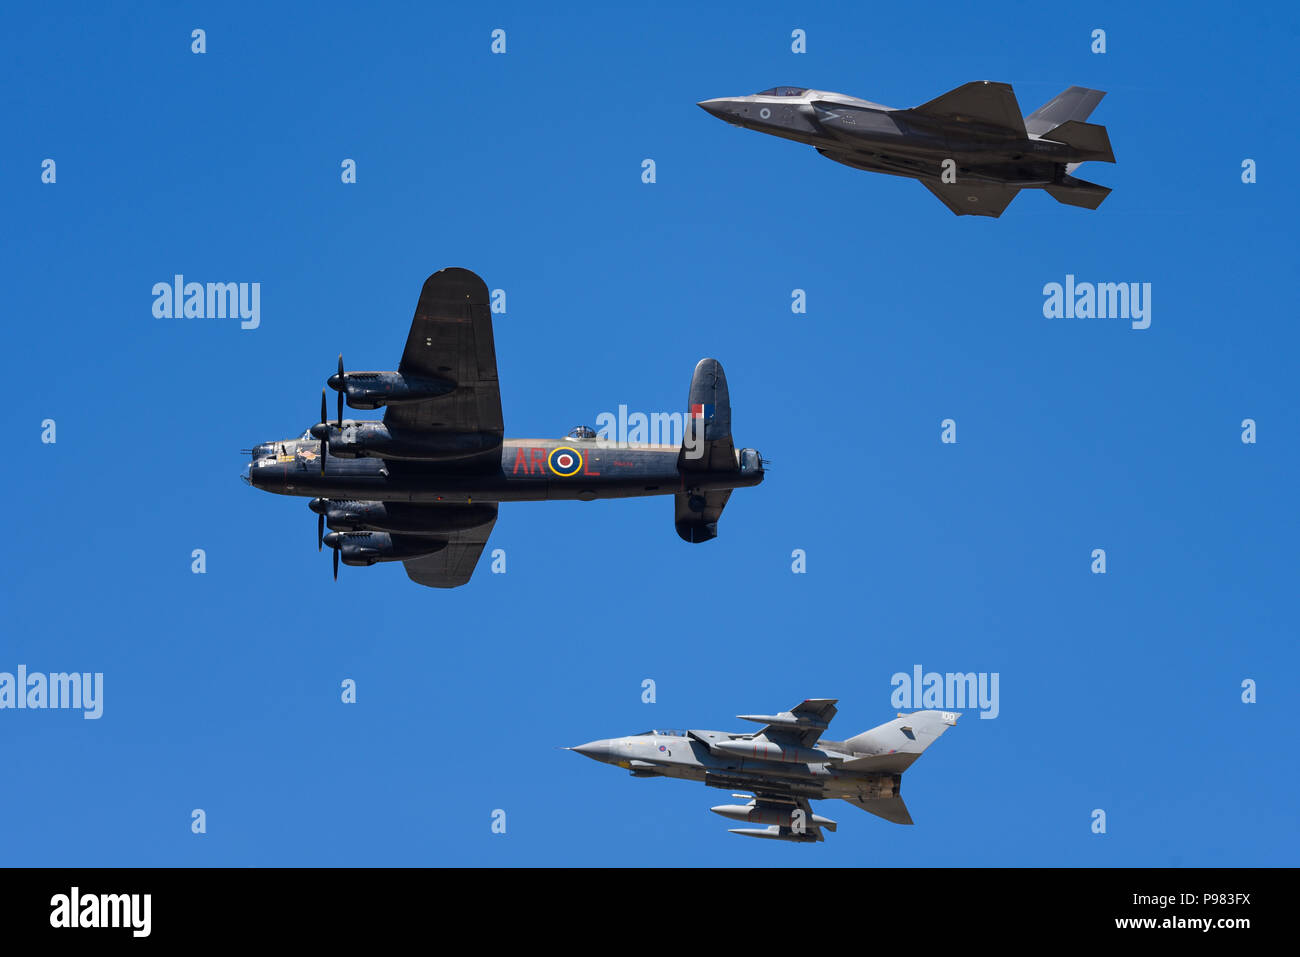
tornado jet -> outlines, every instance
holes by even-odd
[[[1085,161],[1115,162],[1106,127],[1085,122],[1105,93],[1073,85],[1024,118],[1011,86],[1001,82],[969,82],[913,109],[895,109],[847,95],[799,87],[775,87],[753,95],[705,100],[697,104],[709,113],[733,125],[814,146],[822,156],[851,168],[917,179],[955,214],[999,217],[1021,188],[1042,189],[1062,204],[1096,210],[1111,189],[1070,175]]]
[[[729,829],[731,833],[749,837],[804,843],[823,842],[823,831],[836,831],[838,822],[812,811],[810,801],[837,798],[895,824],[914,824],[901,795],[901,777],[911,764],[955,722],[959,713],[928,710],[906,714],[840,742],[821,737],[837,711],[835,699],[807,699],[789,711],[772,714],[738,715],[739,719],[764,725],[757,733],[733,733],[704,730],[653,730],[625,737],[594,741],[568,750],[626,769],[637,778],[664,777],[702,782],[711,787],[748,793],[732,794],[746,803],[717,805],[710,809],[721,816],[750,826]]]
[[[248,451],[252,458],[240,478],[260,490],[306,498],[317,519],[318,548],[331,547],[335,580],[340,564],[362,566],[401,561],[410,579],[428,587],[453,588],[469,582],[504,502],[672,496],[674,528],[681,539],[694,545],[716,538],[719,518],[734,489],[757,486],[764,478],[764,461],[756,449],[736,449],[732,438],[730,393],[722,366],[715,358],[700,359],[692,375],[685,411],[663,415],[681,417],[681,444],[622,443],[604,439],[590,426],[577,426],[562,438],[505,438],[488,288],[481,278],[465,268],[447,268],[424,281],[397,371],[345,371],[342,355],[325,385],[337,393],[337,415],[329,422],[325,389],[321,394],[320,420],[296,437],[263,442]],[[384,409],[382,421],[343,419],[343,402],[356,409]],[[581,363],[559,355],[550,360],[557,375],[581,375]]]

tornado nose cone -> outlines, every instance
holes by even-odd
[[[599,740],[575,747],[571,750],[598,761],[604,761],[609,758],[611,751],[609,740]]]

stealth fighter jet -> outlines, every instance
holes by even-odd
[[[1101,91],[1072,86],[1023,119],[1011,85],[986,81],[968,83],[913,109],[894,109],[842,94],[796,87],[775,87],[754,95],[704,100],[697,105],[731,124],[814,146],[821,155],[849,167],[917,179],[956,214],[998,217],[1022,188],[1042,188],[1062,204],[1097,209],[1111,189],[1073,177],[1072,172],[1084,161],[1115,162],[1105,126],[1085,122],[1105,94]]]
[[[900,794],[902,774],[960,715],[930,710],[907,714],[841,742],[820,737],[837,711],[835,699],[809,699],[788,711],[773,715],[741,715],[737,717],[764,725],[758,733],[732,733],[702,730],[656,730],[621,738],[594,741],[571,749],[593,759],[628,769],[633,777],[664,777],[700,781],[711,787],[751,792],[732,796],[748,799],[747,803],[717,805],[710,810],[724,817],[759,827],[732,828],[731,834],[795,842],[820,842],[823,830],[836,831],[836,822],[811,811],[810,800],[839,798],[891,822],[909,825],[913,822]]]
[[[711,540],[733,489],[761,484],[765,465],[757,450],[734,448],[728,386],[720,362],[710,358],[699,360],[690,384],[681,445],[613,443],[602,440],[594,429],[580,425],[562,439],[505,439],[488,290],[483,280],[469,270],[449,267],[425,281],[397,371],[345,372],[342,357],[327,384],[338,393],[336,422],[328,422],[325,392],[321,398],[321,421],[298,436],[258,444],[243,479],[256,488],[280,494],[312,497],[309,507],[318,514],[318,542],[334,549],[334,577],[340,563],[359,566],[401,560],[410,579],[428,587],[451,588],[468,582],[484,548],[502,502],[673,495],[676,533],[691,544]],[[382,421],[343,420],[343,401],[357,409],[385,409]],[[561,361],[555,374],[568,375]]]

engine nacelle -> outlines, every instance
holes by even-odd
[[[345,565],[364,567],[381,562],[400,561],[432,554],[447,548],[447,541],[406,535],[393,535],[384,532],[366,531],[332,532],[324,537],[324,543],[338,550],[340,559]]]
[[[402,533],[435,534],[456,532],[478,527],[493,521],[496,515],[496,507],[481,505],[412,505],[374,501],[335,501],[315,498],[310,504],[312,510],[324,514],[329,528],[338,531],[370,530]]]
[[[758,738],[753,739],[738,739],[710,742],[711,749],[720,753],[747,759],[802,764],[824,764],[832,761],[832,756],[817,749],[791,745],[784,746]]]
[[[444,395],[456,389],[457,384],[454,380],[436,377],[422,377],[408,376],[398,372],[349,372],[341,378],[336,374],[329,378],[328,385],[334,390],[343,392],[348,406],[358,409],[371,410],[390,405],[423,400]]]
[[[501,447],[501,436],[495,433],[483,432],[458,433],[419,432],[411,433],[390,429],[382,422],[345,420],[341,429],[336,425],[321,422],[311,427],[310,434],[317,439],[328,438],[330,455],[341,458],[371,457],[427,461],[445,461],[472,456]]]

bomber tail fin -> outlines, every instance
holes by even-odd
[[[727,381],[721,363],[712,358],[700,359],[693,374],[688,395],[687,416],[678,463],[684,477],[693,472],[735,471],[739,468],[731,432],[731,409]],[[683,540],[693,543],[708,541],[716,537],[718,520],[731,494],[730,489],[698,491],[686,490],[675,494],[675,528]]]
[[[1041,135],[1068,121],[1077,121],[1081,123],[1087,119],[1105,95],[1104,91],[1094,90],[1077,86],[1073,86],[1063,91],[1025,118],[1025,129],[1031,135]]]

